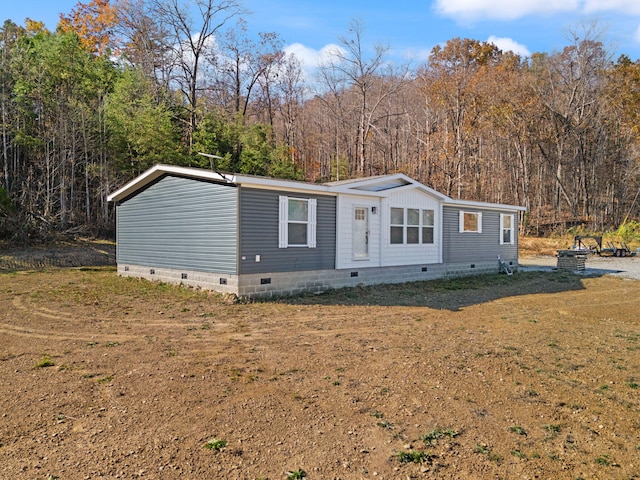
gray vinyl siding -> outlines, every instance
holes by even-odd
[[[517,246],[518,216],[516,211],[510,212],[480,209],[469,207],[464,208],[448,206],[443,206],[443,263],[478,262],[492,260],[498,257],[505,260],[517,259]],[[459,215],[461,210],[468,212],[482,212],[482,233],[459,233]],[[501,232],[500,219],[500,213],[514,214],[515,245],[500,245],[500,236]]]
[[[238,189],[231,186],[171,176],[165,176],[157,182],[117,206],[117,260],[120,265],[127,264],[233,274],[237,274],[237,225]]]
[[[335,269],[336,221],[336,200],[334,196],[315,195],[249,188],[241,188],[240,199],[241,222],[240,227],[240,252],[239,269],[241,274]],[[285,195],[298,198],[317,198],[317,211],[316,248],[299,247],[279,248],[279,195]],[[256,255],[260,255],[260,262],[256,262]]]

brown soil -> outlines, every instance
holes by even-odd
[[[58,267],[105,266],[116,264],[116,248],[113,242],[89,240],[71,242],[46,245],[27,247],[0,242],[0,272]]]
[[[180,478],[193,479],[281,479],[304,470],[308,479],[510,479],[640,479],[640,321],[637,313],[640,281],[610,277],[584,278],[568,274],[541,272],[341,291],[274,302],[244,304],[200,291],[117,277],[113,269],[70,269],[0,274],[0,479]],[[414,453],[422,463],[402,463],[398,453]],[[227,441],[221,450],[205,448],[211,439]]]

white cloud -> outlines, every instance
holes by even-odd
[[[640,3],[636,0],[584,0],[584,13],[593,13],[609,11],[614,11],[630,15],[640,15]]]
[[[285,53],[292,54],[301,62],[303,69],[307,71],[315,69],[322,64],[323,60],[337,51],[344,51],[338,45],[332,44],[326,45],[319,50],[307,47],[300,43],[294,43],[284,48]]]
[[[402,57],[410,61],[414,61],[423,62],[428,60],[431,54],[432,48],[425,48],[419,49],[413,48],[409,48],[401,53]]]
[[[497,37],[492,35],[488,38],[487,42],[495,45],[504,52],[511,51],[523,57],[530,57],[531,53],[526,46],[517,42],[510,38],[506,37]]]
[[[579,9],[579,0],[563,0],[559,1],[541,0],[435,0],[434,7],[437,12],[444,16],[457,18],[461,20],[472,20],[485,18],[501,20],[512,20],[533,14],[550,14],[568,11],[573,11]],[[595,2],[608,0],[586,0]],[[624,0],[612,0],[621,2]]]
[[[450,17],[464,21],[468,21],[484,19],[503,20],[512,20],[531,15],[546,15],[567,12],[590,14],[602,12],[617,12],[628,15],[640,15],[640,1],[635,0],[507,0],[434,0],[434,10],[443,16]]]
[[[633,38],[636,42],[640,43],[640,25],[636,30]]]

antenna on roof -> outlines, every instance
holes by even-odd
[[[224,158],[216,155],[201,152],[197,152],[198,154],[209,158],[210,160],[210,166],[211,170],[216,171],[217,167],[215,160],[218,159],[222,159]]]
[[[228,182],[230,181],[226,176],[217,170],[217,164],[216,160],[219,159],[223,159],[225,158],[215,155],[201,152],[197,152],[198,154],[206,157],[210,159],[210,169],[219,175]]]

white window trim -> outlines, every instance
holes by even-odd
[[[317,200],[313,198],[302,198],[283,196],[279,196],[279,248],[303,247],[310,248],[316,248],[317,212]],[[289,199],[307,202],[308,208],[307,233],[307,244],[295,245],[290,245],[288,241],[288,227],[289,223],[288,216]]]
[[[434,245],[436,242],[435,233],[436,235],[436,210],[434,209],[424,208],[426,209],[420,209],[420,245]],[[429,225],[424,224],[423,220],[424,220],[424,211],[431,211],[433,214],[433,224]],[[433,231],[432,242],[424,242],[424,228],[431,228]]]
[[[389,209],[389,244],[392,246],[397,246],[406,245],[406,209],[402,207],[395,207],[391,206]],[[391,242],[391,227],[402,228],[402,242],[396,243]],[[399,209],[403,211],[403,217],[402,224],[396,223],[391,223],[391,211],[394,209]]]
[[[500,245],[515,245],[515,215],[511,214],[500,214],[500,230],[499,235],[500,241]],[[504,226],[504,218],[511,217],[511,226],[508,230],[510,231],[510,242],[504,242],[504,236],[503,234],[505,229]]]
[[[482,212],[474,211],[465,211],[461,210],[459,213],[459,233],[482,233]],[[466,214],[477,215],[478,219],[478,230],[464,230],[464,215]]]

